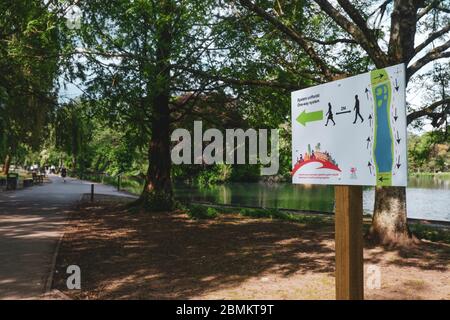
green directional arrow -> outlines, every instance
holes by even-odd
[[[323,119],[323,111],[306,112],[306,110],[304,110],[297,118],[296,120],[301,124],[305,127],[307,122],[318,121]]]

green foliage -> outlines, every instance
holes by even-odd
[[[199,173],[196,178],[197,183],[201,186],[205,186],[212,185],[229,181],[231,174],[232,170],[233,170],[231,165],[223,164],[216,164],[210,166]]]
[[[93,160],[91,164],[92,169],[97,172],[106,172],[112,175],[128,172],[129,173],[133,172],[136,167],[135,159],[139,159],[138,149],[133,142],[131,137],[125,132],[121,132],[107,127],[104,125],[98,124],[94,131],[94,136],[90,148]]]
[[[260,176],[260,166],[258,165],[254,165],[246,164],[244,165],[237,165],[232,168],[233,169],[230,176],[229,180],[233,182],[255,182],[259,180]]]
[[[78,103],[72,103],[60,107],[56,112],[55,130],[56,134],[56,146],[60,151],[64,152],[72,158],[71,169],[77,171],[84,171],[86,164],[84,157],[87,153],[86,149],[89,141],[91,140],[92,124],[85,112],[84,104]]]
[[[409,225],[410,230],[416,237],[420,239],[424,239],[435,242],[439,241],[445,243],[450,244],[450,231],[448,228],[444,228],[422,225],[424,224],[415,223]]]
[[[280,149],[279,160],[279,175],[281,176],[281,180],[286,181],[291,181],[292,158],[291,143],[291,127],[289,123],[282,126],[279,130],[279,135],[280,139],[279,144],[280,144],[279,151]]]
[[[243,165],[215,164],[202,169],[196,173],[194,173],[195,179],[198,185],[203,187],[229,182],[255,182],[259,180],[260,176],[260,165],[251,165],[247,164]]]
[[[219,214],[217,210],[211,207],[207,207],[202,205],[190,205],[187,210],[187,212],[188,216],[192,219],[213,219],[217,218],[218,214]]]
[[[408,143],[409,155],[409,166],[411,172],[445,172],[450,170],[450,135],[447,134],[448,127],[445,131],[440,131],[426,132],[420,136],[414,135],[410,135]]]
[[[237,210],[242,216],[254,218],[266,218],[282,220],[305,224],[318,225],[328,225],[333,223],[332,217],[328,218],[320,216],[314,215],[295,214],[278,210],[279,209],[272,209],[232,208],[223,207],[218,209],[204,205],[195,205],[193,204],[188,206],[187,213],[191,219],[214,219],[221,213],[236,213]]]
[[[53,125],[55,133],[55,143],[57,150],[62,156],[66,163],[70,167],[80,175],[84,175],[88,172],[101,173],[106,173],[110,175],[115,175],[125,172],[132,174],[136,171],[140,174],[142,165],[139,149],[135,139],[135,131],[128,126],[121,130],[118,128],[108,126],[107,122],[96,116],[92,116],[97,104],[91,103],[76,102],[60,107],[56,112],[55,121]]]
[[[240,214],[247,217],[260,218],[272,218],[272,213],[274,213],[270,210],[262,209],[253,209],[245,208],[241,210],[240,209]]]
[[[21,145],[26,145],[33,151],[37,151],[46,135],[46,124],[50,121],[51,112],[56,104],[56,88],[54,84],[59,72],[59,62],[58,58],[61,47],[58,38],[59,34],[56,26],[58,22],[55,14],[49,11],[42,1],[16,0],[18,1],[1,1],[0,6],[0,135],[0,156],[3,157],[7,154],[17,156]]]

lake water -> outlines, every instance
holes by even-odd
[[[334,188],[329,186],[316,186],[294,185],[287,183],[272,184],[256,183],[231,183],[209,187],[196,187],[185,185],[179,185],[175,186],[175,192],[178,197],[199,201],[204,201],[222,204],[287,209],[320,211],[325,212],[334,212]],[[441,221],[450,221],[450,179],[437,177],[410,177],[407,190],[407,200],[408,218],[414,218]],[[374,203],[374,188],[365,188],[363,196],[363,204],[365,213],[372,214]]]

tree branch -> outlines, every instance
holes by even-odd
[[[332,71],[332,70],[323,59],[321,59],[314,49],[312,44],[303,37],[304,36],[286,25],[278,19],[267,12],[249,0],[240,0],[240,3],[245,7],[273,25],[280,31],[289,37],[299,45],[309,56],[313,61],[321,70],[325,76],[329,80],[333,80],[336,74],[341,72]]]
[[[247,79],[244,80],[214,75],[204,71],[186,68],[183,70],[204,78],[222,82],[233,85],[245,86],[268,87],[289,90],[298,90],[304,88],[301,86],[290,83],[282,83],[274,81],[257,80]]]
[[[326,0],[315,0],[315,1],[325,13],[329,16],[342,28],[351,35],[354,40],[366,51],[377,67],[381,68],[389,64],[388,57],[380,48],[373,33],[367,27],[366,23],[364,22],[365,28],[364,26],[362,31],[359,26],[351,22]],[[356,9],[347,1],[340,0],[337,2],[346,7],[348,11],[352,12]],[[355,19],[359,21],[358,23],[362,25],[363,18],[355,16]],[[369,30],[365,34],[364,30]]]
[[[418,12],[417,17],[417,21],[418,21],[431,11],[433,9],[437,7],[440,1],[439,0],[435,0],[431,2],[429,2],[431,3],[424,8]]]
[[[408,125],[413,121],[421,117],[426,116],[435,116],[442,115],[442,113],[435,113],[434,111],[440,106],[441,106],[445,104],[450,104],[450,98],[448,98],[435,102],[429,106],[420,110],[414,111],[411,113],[407,115],[407,125]]]
[[[316,43],[322,45],[335,45],[339,43],[353,44],[357,44],[357,42],[353,39],[340,38],[331,40],[321,40],[310,37],[304,37],[305,40]]]
[[[362,17],[358,10],[347,0],[338,0],[338,2],[344,10],[358,27],[366,36],[367,37],[371,35],[373,39],[371,41],[375,39],[373,36],[372,30],[368,28],[366,20]]]
[[[436,6],[436,9],[445,13],[450,13],[450,9],[448,8],[438,6],[437,8]]]
[[[449,40],[442,45],[435,48],[431,50],[424,56],[412,64],[407,70],[407,81],[409,80],[412,75],[413,75],[423,67],[430,62],[440,59],[445,58],[449,58],[450,56],[450,51],[444,51],[450,48],[450,40]]]
[[[430,34],[428,38],[415,48],[415,54],[419,53],[422,50],[428,45],[435,40],[445,34],[450,31],[450,22],[448,25],[440,30],[437,31]]]

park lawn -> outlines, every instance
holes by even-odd
[[[327,220],[307,219],[296,221],[246,216],[235,213],[228,209],[226,214],[219,214],[213,219],[193,219],[183,211],[153,214],[129,211],[119,198],[104,198],[93,204],[83,203],[69,220],[59,253],[53,286],[74,299],[334,299],[334,236],[333,223]],[[381,289],[366,289],[366,299],[450,299],[450,244],[424,241],[420,244],[410,249],[388,249],[365,245],[364,257],[366,269],[373,265],[381,269]],[[66,286],[66,267],[73,264],[80,265],[82,290],[68,290]]]

